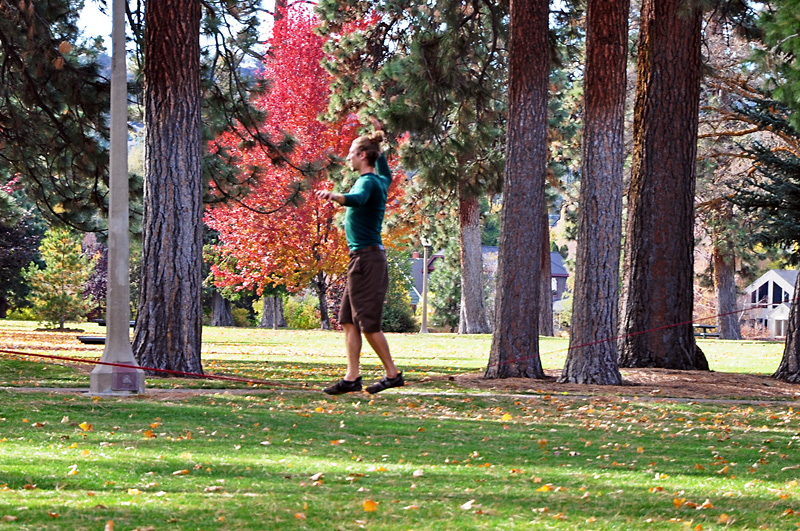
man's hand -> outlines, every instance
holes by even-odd
[[[370,121],[373,126],[374,130],[383,130],[381,125],[379,121],[374,117],[370,117]]]
[[[345,200],[343,195],[338,193],[331,192],[331,191],[320,190],[315,192],[320,199],[329,200],[333,202],[339,203],[340,205],[344,205]]]

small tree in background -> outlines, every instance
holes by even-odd
[[[460,316],[461,286],[461,278],[459,258],[459,248],[454,244],[445,248],[443,260],[436,263],[436,267],[430,277],[430,290],[434,295],[430,302],[434,311],[430,323],[435,327],[442,327],[447,328],[452,332],[456,330],[459,324]]]
[[[84,298],[85,285],[95,268],[96,257],[90,258],[82,254],[79,236],[64,228],[50,228],[38,249],[46,267],[42,269],[32,262],[23,275],[31,285],[31,300],[36,315],[48,328],[57,326],[63,330],[65,322],[75,320],[84,316],[93,305],[92,297]]]
[[[389,285],[383,310],[382,329],[387,332],[398,332],[402,333],[415,332],[418,327],[413,314],[409,293],[413,285],[413,281],[411,277],[411,265],[409,253],[392,248],[388,248],[387,257],[389,272]]]

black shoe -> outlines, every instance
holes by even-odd
[[[396,377],[392,378],[385,377],[385,376],[375,383],[367,387],[366,390],[368,393],[373,394],[377,393],[389,388],[400,387],[406,385],[401,371]]]
[[[338,395],[353,392],[362,391],[362,377],[360,376],[354,381],[348,381],[344,379],[340,380],[334,384],[324,389],[324,392],[330,395]]]

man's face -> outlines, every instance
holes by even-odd
[[[363,150],[359,151],[355,143],[352,143],[349,152],[347,156],[347,161],[351,169],[355,171],[360,171],[363,166],[366,154]]]

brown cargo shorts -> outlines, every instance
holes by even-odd
[[[382,246],[370,246],[350,253],[350,261],[347,268],[347,282],[341,304],[338,319],[340,324],[354,324],[361,332],[374,333],[381,331],[382,315],[385,297],[388,287],[388,266],[385,251]]]

